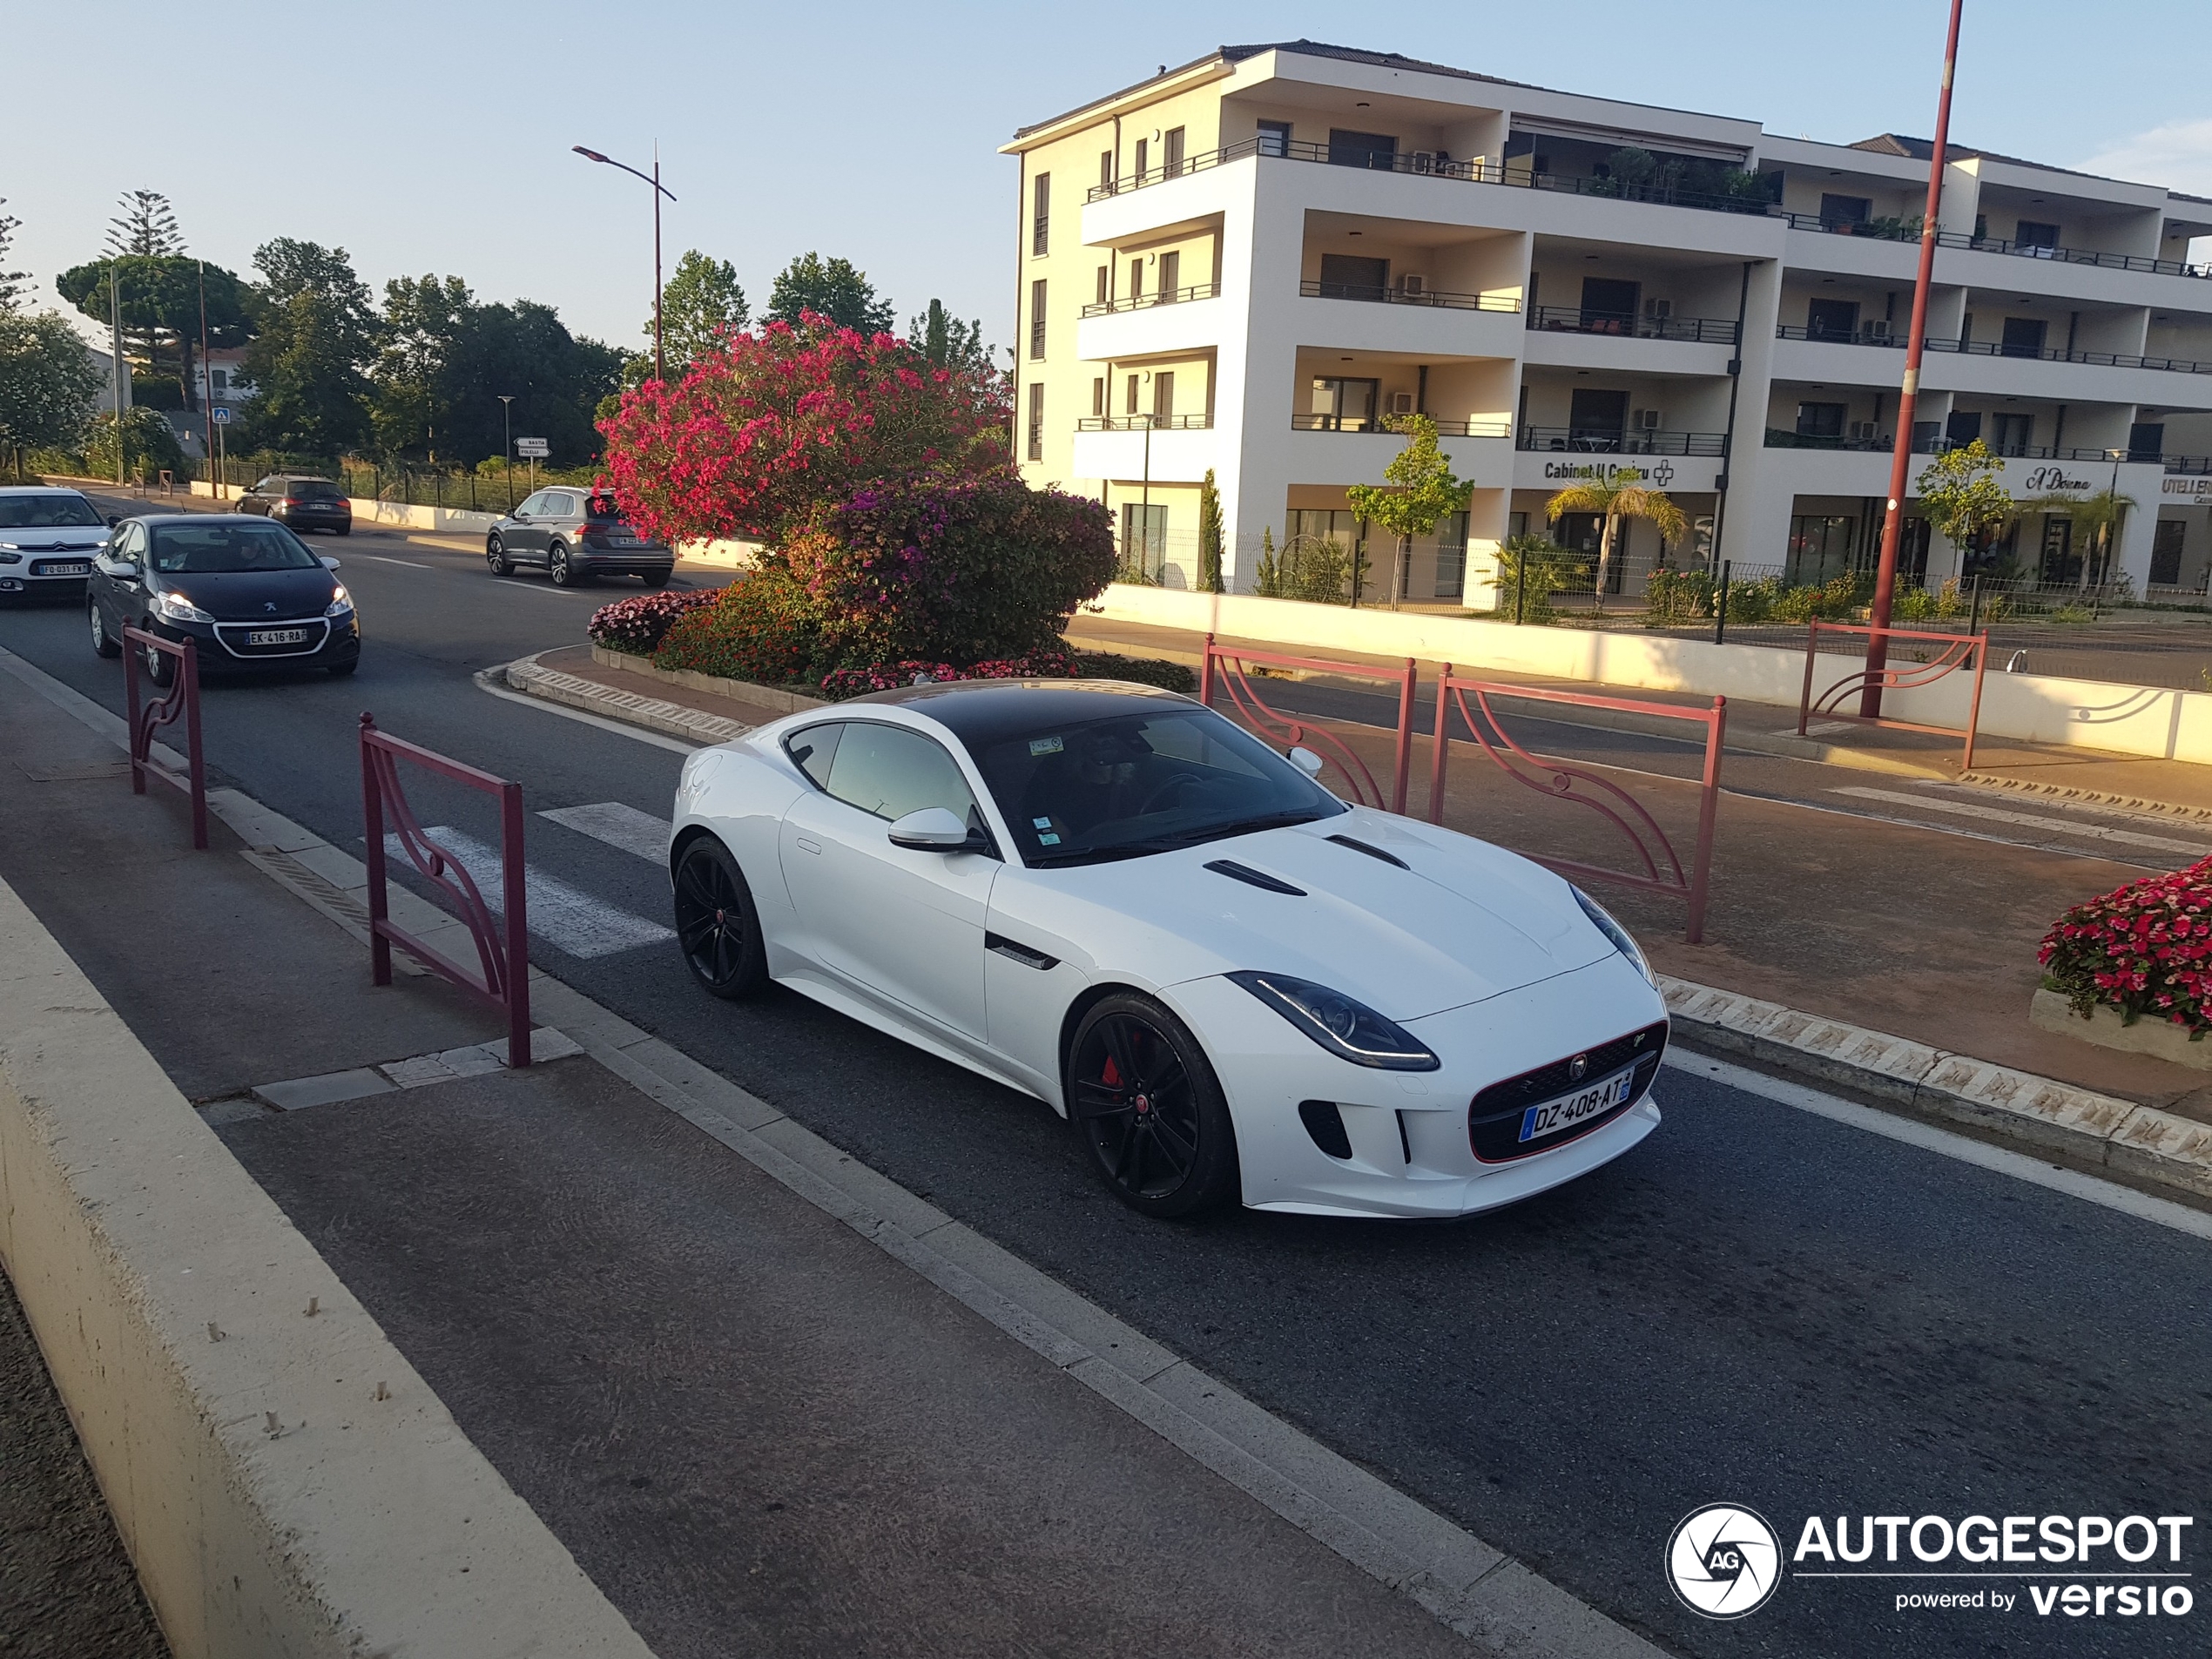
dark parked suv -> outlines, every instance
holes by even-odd
[[[280,475],[263,478],[241,495],[239,511],[271,516],[298,532],[325,529],[341,536],[349,534],[353,523],[350,502],[342,488],[333,481],[316,477]]]
[[[577,585],[600,576],[637,576],[649,587],[659,588],[669,581],[675,558],[671,550],[624,522],[614,496],[604,491],[568,486],[547,488],[532,495],[489,531],[485,550],[489,565],[495,575],[509,576],[519,567],[544,568],[556,586]]]

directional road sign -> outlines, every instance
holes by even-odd
[[[550,455],[549,441],[541,437],[521,437],[515,441],[516,455],[527,458],[544,458]]]

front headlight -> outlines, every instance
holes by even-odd
[[[343,583],[336,586],[325,614],[328,617],[338,617],[352,610],[353,607],[349,594]]]
[[[1275,1010],[1320,1047],[1341,1059],[1368,1068],[1411,1071],[1435,1070],[1441,1062],[1401,1027],[1356,1001],[1321,985],[1279,974],[1244,971],[1225,975]]]
[[[153,596],[152,607],[158,615],[172,622],[212,624],[216,620],[212,616],[192,604],[183,593],[173,591],[161,591]]]
[[[1642,953],[1629,933],[1599,904],[1578,887],[1571,887],[1575,898],[1588,918],[1656,990],[1659,985],[1656,974]]]

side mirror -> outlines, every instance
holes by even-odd
[[[1314,752],[1303,746],[1296,746],[1288,751],[1287,759],[1309,779],[1318,779],[1325,764],[1322,757]]]
[[[121,522],[120,516],[111,514],[105,516],[105,523],[111,529],[118,527]]]
[[[517,511],[510,515],[511,522],[520,524],[525,524],[530,522],[529,515]]]
[[[320,556],[320,562],[325,569],[331,570],[335,570],[341,568],[341,561],[334,556]]]
[[[893,846],[912,850],[951,853],[981,849],[983,838],[972,833],[966,821],[948,809],[939,806],[921,809],[894,822],[887,836]]]
[[[124,580],[136,580],[139,574],[138,567],[134,562],[120,557],[103,556],[95,561],[101,572],[112,579]]]

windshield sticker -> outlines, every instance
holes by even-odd
[[[1064,744],[1059,735],[1030,739],[1028,743],[1028,752],[1033,756],[1042,756],[1063,752]]]
[[[1041,833],[1038,837],[1039,843],[1045,846],[1055,846],[1059,844],[1062,839],[1058,834],[1049,833]]]

